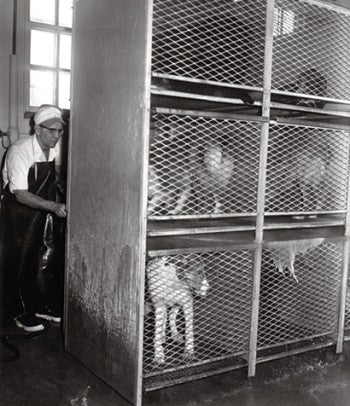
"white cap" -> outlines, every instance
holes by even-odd
[[[45,105],[40,106],[34,116],[34,121],[36,125],[45,124],[45,125],[50,126],[54,124],[55,123],[60,122],[64,124],[64,122],[62,119],[62,114],[59,108],[53,105],[43,104]]]

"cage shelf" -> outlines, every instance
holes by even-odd
[[[144,392],[150,392],[164,387],[168,387],[191,381],[194,379],[200,379],[221,373],[228,372],[237,369],[247,367],[247,361],[242,357],[236,357],[230,357],[221,361],[212,362],[208,364],[204,364],[184,370],[180,370],[152,376],[151,375],[144,378]]]
[[[171,236],[148,237],[147,242],[147,251],[149,256],[156,256],[167,255],[186,252],[193,252],[220,251],[242,249],[253,249],[256,247],[255,240],[255,233],[252,231],[243,231],[241,232],[237,232],[198,234]]]
[[[244,114],[258,117],[261,113],[261,101],[256,101],[252,104],[243,104],[240,98],[222,98],[215,96],[209,96],[171,91],[161,91],[152,89],[151,106],[153,108],[166,108],[186,110],[195,110],[215,113],[216,112],[220,112],[232,114]]]
[[[255,217],[240,217],[232,219],[194,220],[181,220],[149,221],[148,224],[147,234],[150,236],[174,235],[193,234],[214,233],[238,231],[251,231],[255,230]]]
[[[310,218],[310,215],[295,216],[291,215],[278,216],[270,216],[267,214],[264,221],[264,230],[281,229],[293,229],[325,227],[329,227],[344,226],[345,222],[345,213],[343,214],[334,215],[328,214],[318,215],[313,218]]]
[[[253,228],[249,231],[233,231],[222,232],[222,230],[215,232],[197,232],[188,234],[182,229],[183,232],[175,234],[156,232],[147,239],[147,251],[149,256],[168,255],[181,252],[204,252],[210,250],[233,250],[242,248],[253,249],[257,246],[255,239],[255,233]],[[281,241],[291,241],[304,239],[323,238],[326,240],[339,241],[345,241],[344,232],[344,227],[342,226],[303,228],[286,229],[283,225],[281,229],[268,229],[264,231],[264,242]]]
[[[147,235],[151,237],[163,236],[195,234],[203,234],[232,232],[255,231],[256,227],[256,216],[247,217],[225,218],[215,219],[165,220],[153,220],[148,221],[147,231]],[[322,232],[328,228],[345,226],[345,214],[331,215],[324,214],[313,218],[306,216],[302,219],[296,219],[290,215],[270,216],[266,215],[264,223],[264,230],[274,230],[315,229],[322,228]]]
[[[344,226],[333,226],[331,227],[323,227],[286,229],[285,227],[280,229],[268,229],[264,231],[264,238],[263,236],[265,242],[276,241],[280,241],[299,240],[304,239],[323,238],[332,240],[345,241],[347,237],[344,237]]]
[[[295,343],[286,343],[286,344],[259,350],[257,352],[257,363],[261,363],[285,357],[303,353],[310,351],[319,349],[331,346],[335,344],[335,339],[326,335],[321,337],[315,337],[314,339],[304,340],[299,341]]]

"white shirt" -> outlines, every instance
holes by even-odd
[[[36,134],[33,136],[22,138],[16,141],[9,149],[6,155],[5,162],[2,174],[3,175],[4,189],[8,183],[9,185],[9,189],[12,194],[14,190],[28,190],[28,175],[30,167],[36,162],[52,162],[59,154],[59,148],[58,143],[54,148],[50,148],[49,153],[49,159],[46,158],[38,143]]]

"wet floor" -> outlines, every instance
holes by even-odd
[[[245,370],[239,370],[149,393],[144,396],[143,405],[150,406],[269,406],[350,406],[350,342],[346,342],[342,355],[335,355],[333,347],[323,349],[258,365],[255,378],[247,379]],[[18,341],[12,341],[21,353],[17,360],[0,364],[0,406],[6,406],[126,406],[130,404],[72,357],[69,353],[63,350],[62,333],[58,327],[51,327],[45,333],[34,339]]]

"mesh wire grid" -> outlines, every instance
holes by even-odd
[[[305,126],[285,125],[271,125],[269,138],[267,172],[265,209],[267,213],[279,212],[284,213],[330,211],[346,211],[348,175],[349,171],[349,132],[342,130],[315,128]]]
[[[251,312],[253,254],[247,250],[236,250],[238,251],[182,254],[164,257],[168,267],[164,273],[158,267],[153,275],[147,269],[146,308],[144,323],[144,356],[143,361],[145,377],[154,374],[189,368],[196,366],[218,361],[248,352]],[[186,357],[185,350],[185,337],[186,327],[184,306],[176,316],[176,326],[181,338],[180,342],[174,339],[171,333],[171,308],[176,303],[189,305],[193,310],[193,327],[194,339],[193,343],[194,357]],[[155,317],[155,308],[157,304],[164,304],[167,308],[164,339],[161,350],[159,343],[155,346],[155,327],[163,324],[162,320]],[[201,269],[201,277],[196,279],[197,286],[188,282],[188,272],[195,270]],[[206,278],[208,289],[206,295],[202,296],[198,295],[198,285]],[[164,363],[159,363],[159,355],[163,348],[164,354]],[[186,292],[191,285],[190,296]],[[187,320],[187,329],[191,325]],[[156,261],[163,258],[157,256]],[[176,277],[173,272],[175,267]]]
[[[153,20],[152,72],[159,74],[250,86],[262,87],[263,79],[266,1],[255,0],[157,0],[154,3]]]
[[[304,255],[296,255],[295,270],[298,281],[297,283],[287,269],[282,273],[275,266],[270,251],[265,249],[263,255],[260,294],[259,324],[258,337],[258,349],[267,348],[298,340],[301,341],[305,339],[337,332],[337,327],[342,276],[342,258],[343,244],[327,242],[307,251]]]
[[[246,213],[251,214],[256,211],[257,187],[259,159],[260,123],[225,119],[158,114],[152,116],[152,130],[151,134],[149,183],[148,192],[149,201],[148,206],[149,218],[155,219],[164,216],[211,217]]]
[[[335,9],[321,3],[298,0],[277,0],[275,4],[272,79],[272,89],[277,89],[310,95],[332,98],[340,100],[350,100],[350,61],[349,57],[350,31],[350,13],[346,11],[342,12],[339,8]]]

